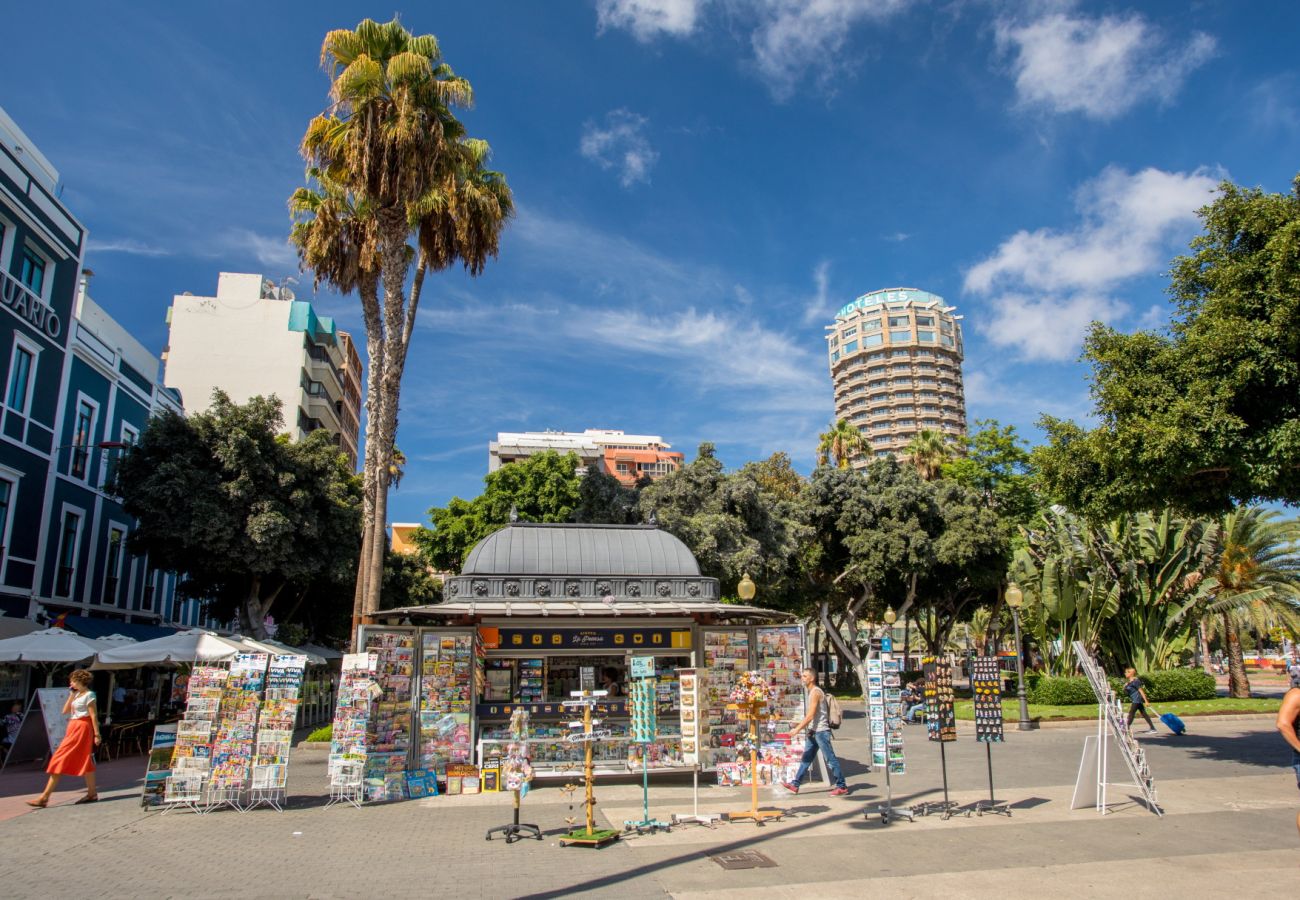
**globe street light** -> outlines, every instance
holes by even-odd
[[[739,598],[747,602],[753,599],[756,593],[756,588],[755,584],[750,578],[749,573],[744,573],[737,587],[737,593]]]
[[[1018,686],[1017,694],[1019,706],[1019,717],[1018,730],[1023,731],[1033,730],[1033,726],[1030,720],[1027,705],[1027,699],[1024,676],[1024,664],[1022,652],[1022,643],[1019,616],[1019,610],[1023,603],[1023,593],[1017,584],[1013,581],[1008,583],[1004,594],[1007,605],[1011,608],[1015,633]]]

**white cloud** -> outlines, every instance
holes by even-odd
[[[91,238],[88,243],[88,250],[93,253],[119,253],[149,257],[158,257],[172,255],[173,250],[152,245],[130,238],[102,240]]]
[[[602,32],[609,28],[629,30],[639,41],[647,42],[662,34],[678,36],[688,35],[694,31],[700,10],[707,0],[597,0],[596,6],[598,31]]]
[[[1062,113],[1078,113],[1099,120],[1113,119],[1146,100],[1171,101],[1189,74],[1214,55],[1216,43],[1212,36],[1198,32],[1183,46],[1170,47],[1165,37],[1139,14],[1091,18],[1058,11],[1022,25],[1005,19],[997,23],[997,42],[1004,51],[1014,51],[1013,66],[1019,105]]]
[[[1168,260],[1170,249],[1186,242],[1197,227],[1196,211],[1208,203],[1221,175],[1201,169],[1191,173],[1172,173],[1150,168],[1131,174],[1112,166],[1080,188],[1074,200],[1081,221],[1071,230],[1022,230],[1011,236],[989,257],[966,271],[964,290],[989,298],[988,310],[981,316],[981,329],[995,345],[1018,348],[1027,359],[1067,360],[1076,353],[1087,324],[1094,320],[1110,320],[1124,315],[1129,307],[1113,294],[1122,283],[1141,276],[1157,274]]]
[[[268,270],[265,274],[269,276],[297,272],[299,264],[296,252],[286,236],[269,236],[243,228],[231,228],[219,235],[210,246],[208,256],[241,256],[254,259]]]
[[[658,154],[651,146],[645,132],[650,120],[626,109],[615,109],[606,115],[603,126],[590,121],[585,124],[580,143],[580,150],[583,156],[597,163],[604,169],[618,169],[620,182],[626,189],[636,183],[649,181],[649,171],[658,159]]]
[[[815,267],[813,273],[813,279],[816,289],[815,294],[806,302],[803,317],[804,325],[828,321],[831,317],[830,301],[828,288],[829,276],[829,262],[824,260]]]

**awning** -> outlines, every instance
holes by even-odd
[[[127,622],[115,619],[69,615],[64,618],[65,628],[85,637],[97,639],[114,634],[119,634],[141,642],[177,634],[180,629],[143,623]]]
[[[20,636],[41,630],[42,626],[30,619],[11,617],[13,616],[0,615],[0,639]]]
[[[792,614],[740,604],[731,604],[700,600],[644,600],[622,599],[610,603],[594,600],[508,600],[492,598],[480,600],[459,600],[424,606],[406,607],[380,612],[379,617],[439,618],[472,616],[493,617],[688,617],[707,614],[719,619],[746,619],[787,620],[796,618]]]

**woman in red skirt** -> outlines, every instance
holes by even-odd
[[[84,776],[88,793],[75,803],[89,803],[98,801],[95,780],[94,750],[101,742],[97,712],[96,696],[90,688],[94,678],[89,671],[78,669],[70,674],[70,693],[61,712],[70,718],[65,735],[46,768],[50,776],[44,792],[36,799],[27,801],[28,805],[41,808],[46,806],[62,775]]]

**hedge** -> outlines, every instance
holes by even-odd
[[[1091,704],[1096,704],[1096,697],[1085,677],[1065,677],[1041,676],[1032,687],[1027,687],[1029,702],[1041,705],[1064,706]]]
[[[1199,669],[1176,669],[1159,671],[1140,676],[1149,700],[1153,703],[1214,699],[1217,695],[1214,676]],[[1030,702],[1045,705],[1080,705],[1096,703],[1096,698],[1086,678],[1041,676],[1031,679],[1026,672],[1027,692]],[[1110,686],[1121,700],[1128,700],[1123,690],[1125,679],[1118,677],[1109,677]]]
[[[321,727],[315,730],[308,735],[305,740],[308,742],[329,742],[332,738],[332,724]]]

